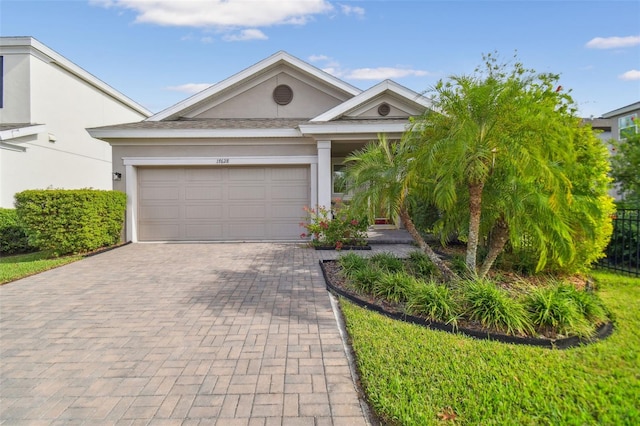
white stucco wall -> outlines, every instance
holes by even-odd
[[[112,189],[111,147],[108,143],[90,137],[85,128],[142,120],[145,116],[120,102],[69,70],[63,68],[44,55],[4,52],[5,77],[5,97],[0,119],[4,123],[26,122],[46,125],[47,132],[35,136],[13,140],[13,144],[26,147],[25,153],[0,149],[0,207],[13,207],[13,194],[26,189],[60,188],[69,189],[87,188]]]

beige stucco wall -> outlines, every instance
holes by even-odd
[[[5,100],[1,118],[3,122],[11,122],[22,117],[28,122],[46,125],[47,132],[27,140],[12,141],[27,148],[26,152],[0,150],[1,181],[0,186],[0,207],[13,207],[13,194],[27,189],[62,188],[68,189],[87,188],[112,189],[111,148],[108,143],[90,137],[85,128],[142,120],[144,116],[121,103],[75,75],[53,63],[49,63],[43,58],[22,53],[18,54],[4,54],[6,67],[8,63],[14,65],[5,77]]]
[[[326,88],[322,90],[285,72],[282,72],[261,83],[250,87],[242,93],[234,93],[234,97],[224,101],[205,111],[192,117],[194,118],[312,118],[334,107],[344,101],[335,96],[326,92]],[[278,105],[273,99],[273,91],[280,84],[287,84],[293,90],[293,100],[287,105]]]

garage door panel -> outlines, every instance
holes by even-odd
[[[170,205],[154,204],[154,205],[141,208],[139,211],[139,215],[141,219],[154,220],[162,220],[173,219],[177,221],[180,216],[180,207],[175,205]]]
[[[185,199],[190,201],[203,200],[216,200],[221,201],[223,198],[223,190],[221,187],[205,186],[198,187],[185,187]]]
[[[234,240],[290,240],[299,238],[301,231],[298,224],[302,219],[304,206],[309,204],[310,191],[309,180],[310,166],[244,166],[240,167],[226,166],[205,167],[151,167],[138,169],[138,228],[140,241],[211,241]]]
[[[304,168],[273,168],[271,175],[272,180],[277,181],[284,181],[288,182],[297,181],[302,181],[307,182],[308,170]]]
[[[192,224],[185,225],[185,240],[196,241],[219,240],[223,239],[223,228],[222,224],[218,223],[196,223]]]
[[[244,167],[237,168],[228,168],[228,177],[230,182],[255,181],[263,182],[265,179],[266,169],[262,168]]]
[[[175,223],[156,222],[154,223],[146,223],[140,226],[139,233],[140,234],[139,238],[144,241],[179,241],[181,234],[179,225]]]
[[[233,221],[240,219],[253,219],[264,220],[266,216],[266,212],[267,208],[264,204],[245,204],[241,205],[228,205],[229,219]]]
[[[217,168],[187,168],[185,172],[185,180],[188,182],[219,182],[223,180],[224,174],[224,170]]]
[[[233,185],[229,187],[228,200],[236,200],[240,201],[251,200],[265,200],[266,196],[266,188],[262,187],[254,186],[243,186]]]
[[[249,239],[253,240],[260,239],[265,239],[268,237],[265,231],[266,224],[262,223],[230,223],[227,228],[228,230],[228,239]]]
[[[153,202],[162,201],[173,200],[178,201],[180,198],[180,190],[178,187],[162,186],[155,187],[150,185],[142,195],[141,199],[144,201],[148,200]]]
[[[209,220],[222,219],[223,217],[223,205],[185,205],[185,219],[205,219]]]

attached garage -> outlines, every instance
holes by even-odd
[[[188,167],[138,167],[138,241],[207,241],[290,240],[299,238],[301,231],[299,223],[304,215],[303,208],[310,203],[310,166],[297,165],[293,166],[210,166]]]

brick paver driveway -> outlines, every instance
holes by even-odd
[[[293,244],[138,244],[130,245],[0,287],[0,422],[7,424],[186,424],[251,425],[366,425],[337,325],[317,262],[321,256],[335,256],[334,252],[319,252]]]

